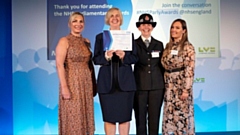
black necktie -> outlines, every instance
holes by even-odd
[[[145,44],[148,49],[149,45],[149,40],[147,39],[146,38],[145,43]]]

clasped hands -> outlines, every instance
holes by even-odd
[[[120,59],[123,59],[125,55],[125,52],[122,50],[108,50],[107,52],[106,50],[105,56],[107,59],[111,59],[113,55],[114,52]]]

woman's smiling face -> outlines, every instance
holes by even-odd
[[[152,24],[141,24],[138,28],[138,30],[142,33],[140,34],[146,38],[150,37],[151,35],[151,33],[153,29]]]
[[[178,21],[174,23],[173,24],[171,27],[171,31],[170,29],[171,37],[175,40],[173,41],[177,42],[181,40],[183,35],[185,32],[185,30],[183,30],[182,24]]]
[[[120,16],[119,11],[115,10],[114,9],[111,13],[109,20],[109,24],[112,30],[113,29],[119,29],[121,24],[121,16],[120,18],[121,14]]]
[[[77,15],[73,16],[69,23],[69,28],[70,28],[72,33],[75,34],[79,34],[83,31],[84,27],[84,18],[80,15]]]

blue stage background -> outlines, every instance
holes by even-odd
[[[12,40],[11,36],[12,38],[11,15],[11,1],[9,0],[4,0],[0,1],[0,19],[1,17],[0,26],[0,62],[1,60],[0,69],[0,119],[0,134],[12,134],[13,132],[13,120],[12,91]]]
[[[48,36],[47,27],[47,0],[4,0],[0,2],[0,13],[1,17],[0,26],[1,30],[0,35],[1,46],[0,53],[1,64],[0,65],[0,88],[1,92],[0,105],[0,134],[20,134],[24,135],[45,134],[58,134],[58,80],[56,72],[55,61],[47,59],[47,41]],[[235,135],[240,134],[240,84],[238,80],[240,80],[240,40],[239,36],[240,26],[240,17],[238,13],[240,13],[240,1],[236,0],[220,0],[220,52],[221,56],[218,58],[197,58],[195,77],[194,90],[196,132],[201,133],[207,132],[212,135],[215,132],[222,132],[223,135],[227,132],[238,131],[233,133]],[[103,125],[99,101],[97,96],[94,103],[95,114],[96,134],[104,134]],[[131,134],[135,134],[134,118],[131,123]],[[95,34],[85,36],[93,42]],[[188,29],[194,29],[191,27],[202,27],[192,25]],[[201,35],[190,35],[196,36],[201,40]],[[210,27],[206,33],[211,32]],[[67,22],[60,22],[67,25]],[[127,24],[123,27],[127,28]],[[202,25],[206,24],[204,21]]]

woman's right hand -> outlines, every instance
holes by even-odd
[[[113,50],[110,50],[106,51],[106,53],[107,57],[112,58],[113,54],[115,51]]]
[[[65,100],[69,100],[71,97],[71,96],[70,92],[68,88],[62,88],[61,94],[63,99]]]
[[[107,50],[105,53],[105,57],[107,61],[110,61],[112,59],[113,53],[116,51],[112,50]]]

